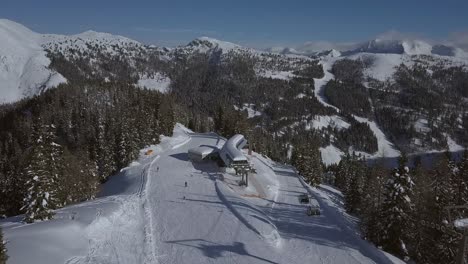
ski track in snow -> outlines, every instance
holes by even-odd
[[[334,75],[330,72],[333,62],[326,61],[322,60],[321,62],[323,67],[324,75],[324,77],[320,79],[314,79],[314,93],[319,102],[323,105],[327,107],[330,107],[334,109],[339,113],[340,109],[328,103],[324,95],[324,88],[327,83],[331,80],[334,79]]]
[[[105,184],[104,189],[110,188],[112,192],[104,192],[107,196],[59,210],[54,220],[27,225],[18,222],[13,218],[0,222],[4,228],[12,263],[62,263],[73,264],[96,263],[252,263],[394,263],[378,249],[360,238],[356,227],[344,211],[340,194],[328,187],[312,189],[297,175],[292,167],[276,163],[255,153],[249,156],[258,173],[250,177],[255,183],[246,188],[237,186],[234,177],[220,171],[214,163],[193,163],[188,160],[187,149],[202,145],[219,146],[224,139],[214,134],[196,134],[184,135],[181,131],[172,139],[163,139],[161,145],[153,148],[156,152],[153,156],[141,158]],[[321,206],[322,216],[309,217],[306,213],[307,207],[299,203],[298,195],[308,191]],[[77,212],[75,220],[66,219],[72,212]],[[26,244],[29,249],[29,256],[23,255]],[[51,248],[58,248],[61,255],[57,255]],[[44,230],[50,235],[44,237]],[[188,186],[184,187],[184,181],[188,182]],[[89,212],[95,214],[88,217]],[[261,195],[246,195],[256,193]]]

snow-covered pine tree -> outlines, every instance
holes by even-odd
[[[8,259],[7,251],[6,247],[6,243],[3,238],[3,235],[1,227],[0,228],[0,264],[6,264],[6,262]]]
[[[335,183],[336,187],[342,191],[342,193],[346,193],[348,191],[350,182],[351,174],[350,168],[351,164],[351,157],[348,153],[340,162],[337,169]]]
[[[367,171],[363,193],[361,217],[361,228],[366,239],[371,241],[380,246],[382,234],[380,226],[380,221],[382,217],[383,190],[387,172],[383,165],[379,165],[369,168]]]
[[[313,186],[318,186],[321,182],[323,171],[321,157],[317,145],[315,145],[313,141],[306,145],[301,144],[293,148],[292,158],[292,162],[293,166],[295,166],[299,173],[301,175],[305,178],[307,182]]]
[[[415,166],[411,171],[415,185],[413,195],[414,210],[411,218],[415,224],[413,229],[409,230],[410,236],[410,243],[408,243],[408,249],[411,255],[411,258],[418,263],[428,263],[428,254],[433,248],[434,243],[433,239],[430,235],[432,231],[428,220],[432,219],[431,214],[431,209],[428,207],[431,200],[430,197],[432,190],[430,173],[422,167],[420,160],[414,162]]]
[[[27,192],[22,210],[25,210],[25,214],[24,221],[30,223],[36,220],[42,220],[51,219],[53,215],[53,211],[57,206],[57,202],[56,195],[58,191],[58,179],[59,175],[58,164],[58,158],[61,155],[59,145],[54,142],[55,138],[53,130],[53,126],[38,124],[35,128],[33,133],[34,145],[29,163],[26,169],[26,174],[29,179],[26,184],[27,188]]]
[[[361,203],[364,193],[364,185],[366,170],[365,166],[358,160],[353,155],[353,159],[351,161],[349,187],[348,191],[344,193],[345,195],[345,206],[347,211],[353,214],[361,212]]]
[[[382,219],[384,231],[382,245],[384,249],[399,256],[407,258],[408,254],[406,244],[409,240],[408,231],[413,228],[413,224],[411,218],[414,209],[414,205],[412,201],[414,184],[409,169],[406,165],[407,161],[406,156],[403,154],[400,158],[399,163],[399,167],[393,171],[385,186],[385,197],[383,207],[383,219]]]
[[[458,245],[458,237],[456,233],[449,225],[448,213],[445,206],[455,205],[455,187],[453,183],[451,163],[448,156],[444,155],[436,165],[431,178],[431,196],[429,200],[429,222],[434,223],[434,227],[429,230],[433,242],[431,251],[426,253],[428,254],[430,263],[451,263],[454,261],[456,254],[456,249]],[[443,227],[445,228],[437,228],[437,226]]]
[[[455,176],[455,180],[454,181],[456,185],[455,196],[455,203],[458,205],[463,205],[468,204],[468,150],[465,150],[462,161],[461,161],[456,170]]]

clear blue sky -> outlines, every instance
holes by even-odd
[[[201,36],[208,36],[255,47],[262,47],[278,45],[296,45],[309,41],[327,40],[337,42],[362,41],[389,30],[418,34],[429,38],[438,39],[446,38],[451,32],[468,31],[468,0],[393,0],[389,1],[373,0],[347,0],[339,1],[323,0],[319,1],[307,0],[290,1],[262,0],[221,0],[153,1],[55,0],[1,0],[0,17],[13,20],[41,33],[55,33],[68,34],[77,33],[90,29],[123,35],[149,44],[170,45],[184,44],[192,39]]]

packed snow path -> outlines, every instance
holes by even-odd
[[[250,190],[259,195],[246,195],[243,188],[232,184],[233,177],[221,172],[214,163],[193,163],[188,160],[187,150],[201,145],[220,146],[225,141],[214,134],[196,134],[184,135],[180,134],[165,147],[160,148],[150,157],[143,157],[105,184],[101,198],[59,210],[55,220],[26,225],[18,222],[18,218],[10,218],[1,222],[7,236],[11,263],[134,263],[392,263],[382,252],[359,238],[352,223],[345,218],[337,205],[332,203],[326,192],[310,188],[302,182],[291,167],[279,165],[255,153],[251,158],[258,173],[252,176]],[[322,215],[315,217],[306,216],[306,206],[299,204],[298,195],[309,191],[316,198],[322,207]]]

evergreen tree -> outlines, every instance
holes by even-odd
[[[364,185],[366,170],[365,166],[359,161],[354,156],[351,161],[350,176],[349,184],[349,188],[345,193],[345,204],[346,210],[350,213],[355,214],[356,212],[358,215],[361,210],[361,203],[363,198],[364,192]]]
[[[35,144],[32,153],[29,165],[26,168],[26,174],[29,179],[26,184],[27,188],[27,194],[24,200],[24,205],[22,209],[26,211],[24,221],[30,223],[36,220],[44,220],[51,219],[53,215],[53,211],[57,206],[58,202],[56,196],[58,191],[59,163],[60,149],[58,144],[54,142],[55,139],[53,130],[54,126],[43,125],[39,124],[36,129],[33,136]]]
[[[348,152],[348,154],[344,157],[343,157],[338,166],[336,174],[336,178],[335,183],[337,188],[341,190],[344,195],[349,189],[351,174],[351,157]]]
[[[452,174],[452,170],[448,156],[444,155],[437,164],[432,174],[431,181],[432,188],[428,208],[429,213],[428,218],[429,222],[433,223],[435,228],[431,228],[428,232],[431,236],[432,246],[433,250],[429,252],[429,263],[451,263],[455,259],[456,251],[458,244],[458,235],[449,225],[448,213],[446,209],[446,206],[454,205],[455,190],[451,175]]]
[[[6,264],[6,263],[8,259],[7,251],[6,247],[6,243],[3,239],[3,235],[1,227],[0,228],[0,264]]]
[[[292,164],[295,166],[299,173],[301,175],[305,178],[307,182],[313,186],[318,186],[321,182],[323,171],[321,158],[320,153],[317,146],[314,141],[310,141],[308,145],[303,145],[297,146],[293,148],[292,159]]]
[[[466,150],[465,150],[462,161],[459,165],[459,167],[455,170],[454,177],[454,182],[456,186],[455,195],[454,199],[457,205],[461,205],[468,204],[468,151]],[[453,168],[453,164],[451,167]],[[454,171],[452,168],[452,172]]]
[[[367,170],[363,194],[363,200],[361,206],[361,228],[366,239],[371,241],[380,246],[382,239],[382,233],[380,227],[380,221],[382,218],[382,208],[384,197],[384,185],[386,178],[387,170],[380,164]]]
[[[414,205],[412,201],[414,184],[409,169],[406,165],[407,161],[406,156],[403,154],[400,158],[398,168],[394,170],[385,186],[385,198],[383,208],[383,220],[382,218],[384,232],[383,241],[383,245],[384,249],[399,256],[408,257],[408,253],[406,245],[410,239],[408,236],[408,232],[413,228],[411,218],[414,209]]]

